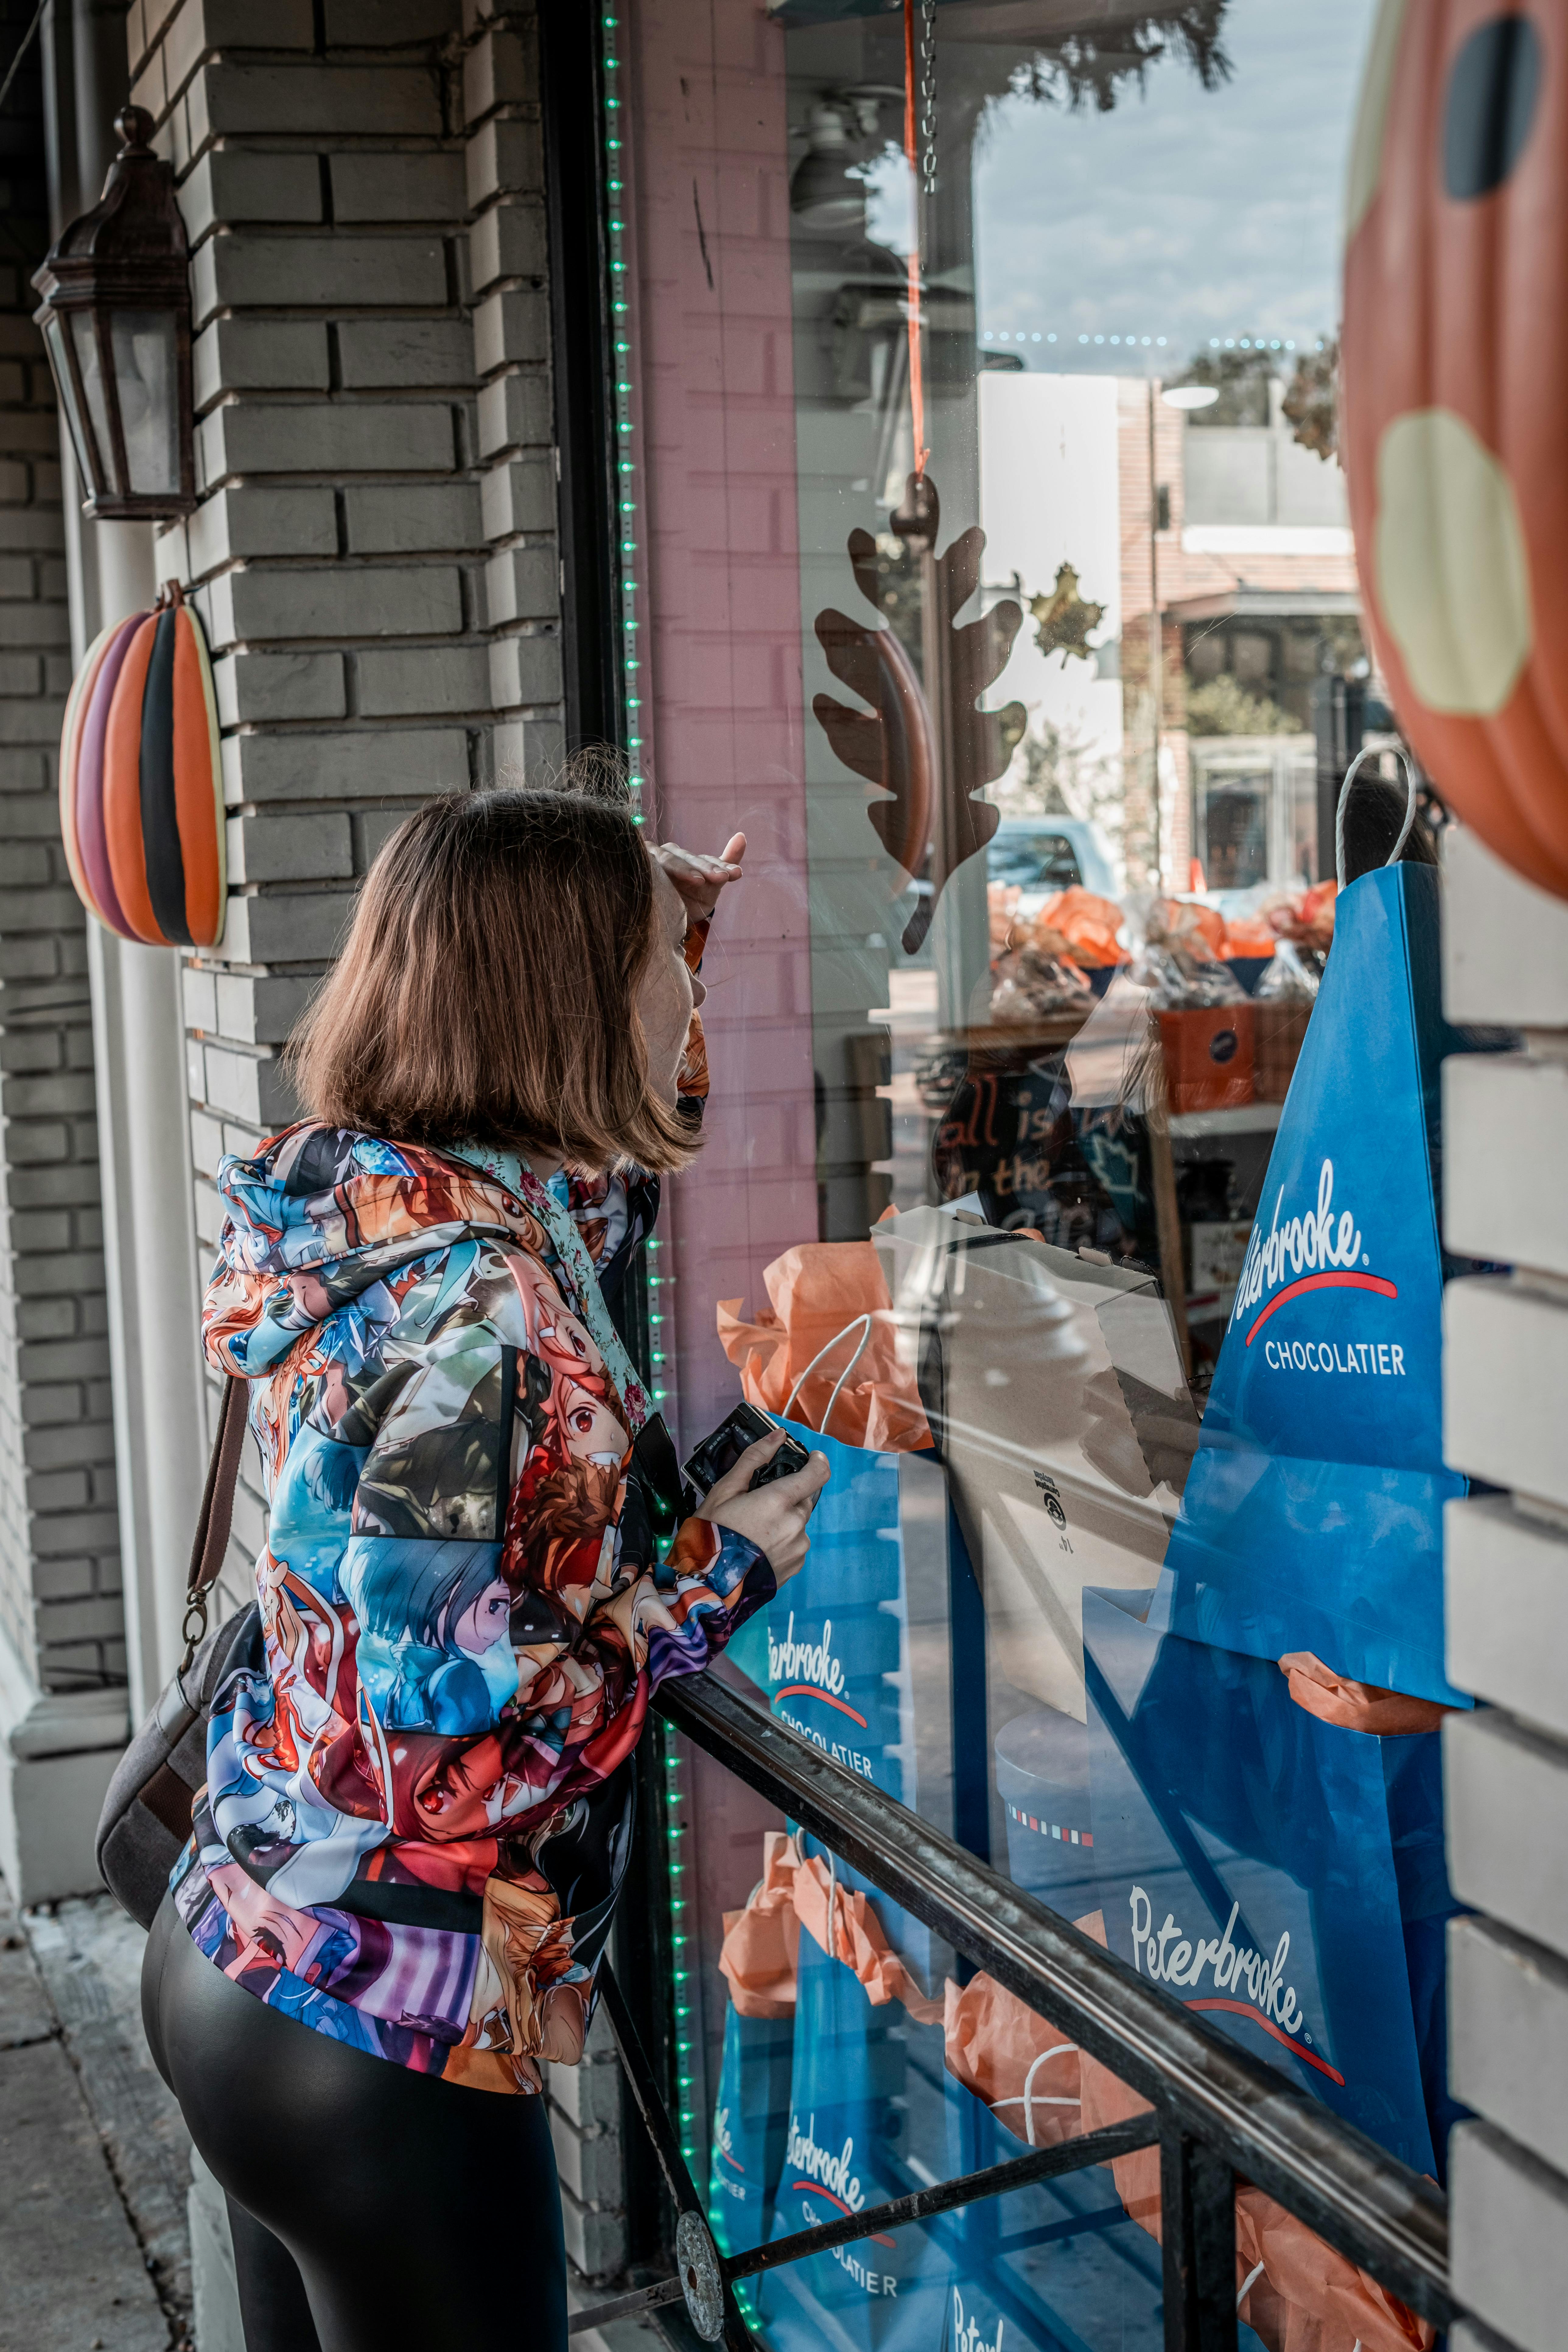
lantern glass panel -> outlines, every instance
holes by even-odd
[[[100,473],[95,477],[89,467],[87,475],[95,487],[116,491],[123,488],[115,481],[114,444],[110,424],[107,390],[104,381],[96,315],[91,310],[77,310],[68,313],[89,417],[100,464]]]
[[[129,478],[127,487],[132,496],[178,495],[180,488],[180,421],[177,385],[176,318],[170,310],[116,310],[110,315],[110,336]]]
[[[58,313],[48,316],[43,329],[84,492],[90,492],[94,485],[86,436],[66,348],[64,327]]]

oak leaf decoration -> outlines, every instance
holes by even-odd
[[[947,879],[988,842],[999,823],[999,811],[973,796],[1005,772],[1027,716],[1020,703],[992,713],[978,709],[978,699],[1005,667],[1024,614],[1011,598],[962,626],[953,620],[979,586],[985,533],[976,525],[960,534],[941,556],[935,552],[941,509],[930,478],[911,483],[905,508],[919,516],[918,536],[926,542],[921,569],[928,610],[922,642],[935,649],[940,676],[923,682],[897,635],[883,622],[857,619],[829,607],[818,614],[814,626],[833,676],[871,708],[863,710],[818,693],[812,708],[839,761],[886,795],[869,803],[869,820],[885,850],[911,881],[920,877],[930,855],[930,887],[906,925],[902,942],[906,954],[919,950]],[[858,529],[847,539],[848,556],[860,593],[879,613],[876,541]]]

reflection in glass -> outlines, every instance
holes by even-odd
[[[175,493],[180,489],[179,412],[176,393],[176,321],[173,311],[116,311],[110,314],[110,331],[131,494],[147,495]]]
[[[105,384],[98,316],[81,310],[68,315],[87,406],[107,486],[112,487],[117,460],[110,413],[110,400],[117,400],[125,456],[126,481],[117,487],[122,495],[179,494],[180,474],[176,319],[171,310],[115,310],[109,314],[108,327],[114,378],[112,385]],[[68,419],[84,461],[79,424],[68,392]],[[60,329],[53,320],[49,331],[58,346]],[[62,386],[69,382],[63,366],[58,375]],[[84,479],[90,482],[93,473],[83,462]]]
[[[59,312],[52,312],[43,329],[48,345],[55,379],[60,392],[78,467],[79,480],[85,491],[94,481],[86,435],[65,345],[65,331]]]
[[[96,315],[90,311],[77,310],[68,314],[90,426],[105,480],[112,481],[115,457]]]

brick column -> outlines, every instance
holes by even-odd
[[[79,1891],[91,1880],[90,1828],[125,1723],[125,1666],[108,1357],[85,919],[69,884],[59,836],[55,762],[71,661],[56,422],[50,376],[30,314],[36,300],[16,246],[39,258],[47,241],[42,157],[23,143],[39,118],[35,58],[13,94],[4,202],[12,249],[0,268],[0,1867],[24,1901]],[[32,10],[12,0],[0,8],[0,51],[9,60]]]
[[[1520,2352],[1557,2352],[1568,2292],[1568,905],[1529,886],[1464,833],[1448,834],[1444,951],[1446,1012],[1452,1020],[1521,1030],[1522,1053],[1458,1058],[1445,1066],[1445,1241],[1456,1253],[1510,1265],[1513,1273],[1453,1282],[1445,1298],[1445,1447],[1450,1465],[1497,1489],[1448,1507],[1446,1529],[1447,1673],[1486,1705],[1447,1720],[1444,1752],[1448,1855],[1454,1894],[1477,1910],[1449,1928],[1449,2076],[1455,2095],[1479,2115],[1450,2137],[1451,2269],[1456,2298]],[[1450,2335],[1455,2352],[1505,2352],[1496,2336],[1464,2323]]]
[[[474,788],[560,740],[547,347],[536,329],[521,406],[502,397],[494,446],[542,436],[546,446],[513,462],[500,529],[486,519],[496,478],[479,466],[466,91],[479,90],[497,198],[530,178],[514,140],[538,147],[537,121],[515,132],[502,109],[527,112],[532,89],[526,40],[478,23],[466,32],[455,0],[279,0],[261,11],[235,0],[140,0],[129,17],[133,94],[158,121],[157,145],[175,163],[191,243],[200,509],[160,540],[160,570],[194,583],[215,656],[229,820],[231,910],[220,949],[187,959],[184,979],[197,1235],[204,1253],[218,1233],[217,1162],[295,1116],[278,1052],[343,934],[357,882],[388,833],[426,795]],[[542,323],[544,263],[536,161],[528,200],[495,205],[473,236],[474,257],[501,305],[531,300]],[[262,1500],[253,1479],[239,1496],[229,1577],[239,1591],[263,1531]],[[490,565],[491,541],[517,554],[510,574]],[[537,572],[539,530],[550,539],[547,578]],[[510,716],[503,746],[495,742],[498,698]],[[532,298],[515,275],[523,258],[534,274]]]

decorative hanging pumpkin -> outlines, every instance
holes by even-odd
[[[1562,422],[1568,384],[1568,0],[1381,0],[1352,149],[1346,218],[1342,440],[1360,574],[1373,645],[1404,730],[1445,800],[1512,866],[1536,883],[1568,897],[1568,439]]]
[[[123,938],[161,945],[212,947],[223,935],[226,901],[226,838],[216,707],[209,656],[199,618],[173,583],[153,609],[112,625],[91,646],[70,691],[62,730],[60,784],[61,832],[73,883],[85,907],[108,929]]]

